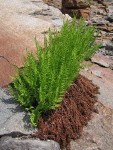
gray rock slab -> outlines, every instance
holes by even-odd
[[[60,148],[59,144],[53,141],[41,141],[37,139],[22,139],[22,140],[17,138],[17,139],[9,137],[2,137],[0,141],[0,150],[14,150],[12,149],[17,150],[60,150]]]
[[[15,101],[13,97],[8,94],[5,90],[1,89],[0,90],[0,136],[6,134],[10,134],[12,132],[19,132],[23,134],[29,134],[34,132],[36,130],[31,126],[29,118],[29,114],[27,113],[23,107],[19,106],[19,104]]]

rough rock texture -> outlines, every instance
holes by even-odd
[[[76,15],[77,18],[83,17],[87,20],[88,20],[90,15],[89,4],[87,0],[62,0],[62,12],[65,13],[70,14],[68,15],[72,16]]]
[[[69,14],[71,17],[76,16],[77,20],[78,19],[81,17],[83,17],[87,20],[89,20],[90,16],[90,12],[89,8],[87,9],[70,9],[62,8],[62,12],[65,14]]]
[[[112,59],[113,57],[113,24],[110,19],[111,18],[112,20],[113,8],[113,1],[105,0],[100,3],[101,2],[96,3],[98,2],[92,3],[94,4],[90,6],[91,15],[90,16],[90,20],[87,22],[91,25],[96,25],[96,27],[99,32],[99,34],[96,40],[98,44],[99,43],[103,45],[102,46],[99,50],[98,53],[99,53],[110,56]]]
[[[8,0],[1,0],[0,3],[0,87],[2,87],[6,85],[11,82],[10,75],[13,75],[12,66],[7,64],[6,59],[10,62],[10,64],[16,65],[20,67],[22,66],[22,62],[23,58],[26,54],[26,48],[31,49],[29,50],[35,51],[35,46],[34,39],[35,35],[43,46],[43,37],[45,32],[47,34],[49,26],[52,30],[53,28],[54,27],[59,28],[63,25],[63,20],[65,17],[58,9],[53,7],[46,4],[41,0],[34,0],[36,1],[28,0],[16,0],[12,1]]]
[[[91,59],[92,62],[100,65],[104,67],[110,68],[113,69],[113,61],[109,56],[105,56],[101,54],[95,54]]]
[[[71,150],[112,150],[113,148],[113,109],[108,108],[101,104],[102,103],[97,103],[95,106],[98,111],[98,113],[93,113],[92,119],[84,129],[83,134],[80,139],[71,142]]]
[[[93,113],[92,119],[84,129],[83,134],[80,139],[71,142],[71,150],[108,150],[106,149],[111,150],[113,149],[113,69],[113,59],[113,42],[112,44],[113,38],[113,29],[112,31],[113,24],[112,24],[110,19],[105,19],[108,18],[112,13],[112,5],[113,7],[112,1],[106,1],[97,1],[98,3],[99,4],[95,3],[95,5],[91,5],[91,17],[88,23],[92,25],[93,24],[97,25],[97,28],[100,32],[97,38],[97,42],[102,44],[102,46],[96,54],[91,59],[92,63],[90,62],[85,62],[84,65],[84,70],[81,71],[81,74],[93,81],[94,84],[98,85],[100,89],[99,88],[98,101],[100,101],[96,104],[96,108],[98,111],[98,113]]]
[[[84,62],[84,68],[81,72],[81,74],[88,78],[88,79],[93,81],[93,83],[99,86],[98,103],[96,103],[95,108],[97,111],[97,112],[92,114],[92,118],[91,120],[86,127],[84,127],[83,135],[78,140],[74,141],[71,142],[71,150],[108,150],[106,149],[111,150],[113,149],[113,70],[104,67],[109,67],[105,65],[110,63],[108,63],[108,61],[109,59],[101,54],[102,55],[98,54],[92,57],[93,63],[89,62]],[[100,57],[100,61],[99,59]]]
[[[34,132],[37,131],[31,126],[28,113],[26,113],[24,108],[19,106],[19,104],[15,102],[14,98],[10,95],[7,89],[0,89],[0,150],[29,150],[27,149],[32,150],[60,150],[59,144],[53,141],[42,141],[38,139],[32,139],[30,135]]]
[[[81,74],[88,78],[89,79],[93,81],[93,83],[97,85],[98,87],[99,85],[100,91],[99,89],[100,94],[98,94],[99,101],[107,106],[108,106],[113,109],[113,70],[109,69],[110,68],[105,68],[95,64],[93,64],[89,62],[88,61],[85,68],[82,72],[81,70]]]
[[[113,15],[113,0],[93,0],[93,5],[89,6],[85,8],[64,8],[64,12],[71,14],[78,13],[79,17],[84,15],[84,11],[87,19],[87,24],[92,25],[96,25],[100,32],[97,38],[97,42],[102,44],[102,46],[97,53],[100,55],[96,55],[92,58],[92,62],[86,62],[84,70],[81,71],[81,74],[85,76],[89,79],[94,83],[100,87],[100,94],[98,94],[99,102],[95,106],[99,112],[93,114],[92,119],[84,129],[83,134],[80,139],[71,142],[71,150],[113,150],[113,71],[111,65],[111,59],[113,59]],[[0,3],[0,86],[7,85],[11,81],[9,76],[15,74],[15,67],[10,64],[18,65],[20,68],[22,65],[22,58],[26,53],[26,46],[34,51],[34,36],[37,36],[41,44],[43,43],[43,32],[47,33],[48,27],[54,28],[52,26],[60,27],[62,24],[62,18],[64,17],[59,10],[45,4],[40,0],[16,0],[12,1],[8,0],[1,0]],[[29,116],[24,111],[24,109],[16,104],[11,96],[1,89],[0,90],[0,146],[0,150],[10,150],[14,149],[19,150],[38,149],[36,150],[49,149],[57,149],[59,150],[59,146],[55,143],[55,147],[50,142],[45,144],[41,141],[33,140],[28,137],[17,138],[19,136],[26,136],[35,130],[29,125]],[[58,1],[53,1],[54,7]],[[109,58],[110,62],[107,62]],[[30,140],[25,140],[27,138]],[[83,11],[83,14],[80,12]]]
[[[53,6],[59,9],[63,8],[62,7],[62,0],[43,0],[45,3],[51,6]]]
[[[7,85],[7,82],[8,84],[10,80],[11,82],[11,75],[12,77],[15,73],[16,75],[16,67],[9,62],[9,60],[6,60],[8,59],[0,56],[0,87],[3,85]]]
[[[14,150],[12,149],[17,150],[60,150],[59,144],[53,141],[41,141],[37,139],[22,139],[16,138],[16,139],[9,137],[2,137],[0,141],[0,150]]]
[[[74,9],[79,8],[85,8],[89,7],[89,3],[88,5],[87,0],[62,0],[62,5],[66,8],[76,8]]]
[[[6,134],[10,134],[11,132],[15,132],[25,134],[29,134],[35,131],[35,129],[30,125],[29,114],[25,112],[25,109],[24,108],[19,106],[19,104],[15,102],[13,97],[8,94],[5,90],[1,89],[0,90],[0,136]]]

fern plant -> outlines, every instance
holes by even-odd
[[[84,59],[88,59],[95,51],[98,47],[99,46],[95,44],[95,39],[94,35],[95,29],[94,27],[87,27],[85,23],[82,19],[80,20],[78,26],[76,23],[76,18],[74,18],[72,22],[73,23],[69,23],[68,19],[64,24],[60,32],[55,31],[54,35],[49,29],[49,39],[48,41],[45,35],[44,40],[44,49],[40,46],[37,40],[35,38],[36,50],[36,56],[35,56],[30,52],[27,53],[27,59],[24,60],[24,70],[19,70],[18,68],[18,74],[13,80],[13,87],[10,87],[11,90],[16,98],[20,103],[21,105],[25,106],[25,108],[31,112],[30,120],[33,125],[36,126],[40,117],[42,113],[44,113],[49,110],[57,108],[62,100],[62,97],[67,89],[73,82],[74,79],[78,76],[81,66],[81,64]]]

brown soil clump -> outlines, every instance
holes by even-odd
[[[53,111],[48,112],[41,117],[39,121],[38,128],[38,132],[34,135],[41,139],[45,140],[47,139],[51,139],[56,141],[60,144],[61,148],[61,149],[65,148],[69,150],[70,148],[70,144],[69,144],[72,138],[74,140],[78,138],[79,138],[83,130],[83,128],[88,122],[91,118],[92,111],[94,111],[94,105],[97,100],[96,94],[98,93],[98,87],[92,84],[93,83],[86,78],[80,75],[79,76],[77,79],[73,84],[66,92],[63,98],[63,100],[60,107]]]

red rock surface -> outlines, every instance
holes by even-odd
[[[80,139],[71,142],[71,150],[112,150],[113,148],[113,109],[110,109],[110,108],[103,105],[102,103],[98,102],[95,106],[96,109],[98,110],[97,113],[93,113],[91,121],[89,121],[88,125],[85,127],[82,135]]]
[[[90,10],[88,9],[72,9],[62,8],[62,12],[65,14],[66,13],[73,17],[74,15],[79,19],[81,17],[82,17],[86,20],[88,20],[90,17]]]
[[[7,85],[7,83],[11,82],[11,76],[13,76],[16,72],[16,68],[8,62],[9,61],[1,57],[0,58],[0,87]]]
[[[9,64],[17,65],[18,67],[22,67],[23,59],[24,56],[26,56],[26,48],[30,49],[31,51],[35,52],[35,44],[34,40],[35,36],[37,37],[40,44],[41,45],[43,45],[43,41],[44,33],[48,33],[48,28],[52,28],[56,25],[54,21],[53,23],[51,18],[53,14],[54,18],[56,16],[60,18],[58,23],[63,21],[63,16],[61,12],[57,9],[51,7],[51,8],[42,1],[38,0],[36,2],[30,1],[32,0],[22,1],[17,0],[13,1],[7,0],[8,1],[1,0],[0,3],[0,87],[3,87],[7,85],[11,82],[10,76],[15,74],[12,70],[12,65]],[[43,12],[48,14],[48,13],[52,14],[47,16],[43,15],[43,13]],[[39,14],[42,14],[42,15],[39,16]],[[5,59],[2,58],[7,58]]]
[[[34,37],[35,35],[35,33],[33,37],[32,29],[31,31],[30,29],[28,33],[25,33],[25,31],[23,27],[18,30],[16,30],[16,26],[12,25],[13,28],[9,27],[8,26],[9,30],[8,32],[7,27],[5,28],[4,29],[2,25],[3,30],[1,30],[0,31],[0,56],[1,56],[7,59],[11,64],[16,65],[19,67],[22,67],[23,58],[26,54],[26,48],[28,48],[32,51],[35,51]],[[0,87],[6,86],[7,84],[11,82],[10,76],[14,73],[12,70],[12,66],[7,62],[2,59],[0,62]],[[41,41],[43,39],[41,34],[39,41],[40,40]],[[1,25],[0,28],[1,29]]]
[[[88,20],[90,18],[90,14],[89,5],[87,1],[85,0],[62,0],[62,11],[63,13],[67,13],[71,16],[73,17],[75,14],[77,18],[83,17],[84,19]]]
[[[90,18],[90,10],[88,9],[80,9],[80,10],[81,18],[82,16],[85,20],[89,20]]]
[[[110,107],[111,108],[113,108],[113,70],[109,69],[110,68],[105,68],[95,64],[93,64],[90,62],[86,62],[85,65],[85,69],[81,71],[81,74],[88,78],[88,79],[92,80],[94,84],[95,84],[100,88],[99,90],[100,94],[98,96],[100,102]]]
[[[42,0],[47,4],[53,6],[60,9],[62,8],[62,0]]]
[[[85,8],[89,7],[89,4],[85,1],[87,0],[62,0],[63,7],[68,8]]]
[[[90,72],[95,75],[99,77],[104,81],[102,82],[106,82],[106,84],[112,84],[113,86],[113,70],[112,70],[108,68],[104,68],[97,65],[92,65],[89,69]],[[100,75],[97,75],[96,72],[100,73]]]
[[[109,31],[107,32],[113,31],[113,26],[98,26],[97,28],[104,31]]]
[[[95,54],[91,59],[91,61],[104,67],[111,68],[112,70],[113,66],[113,59],[112,59],[107,56],[105,56],[101,54]]]

